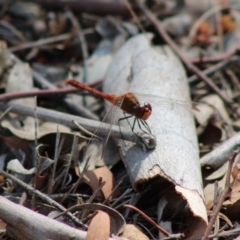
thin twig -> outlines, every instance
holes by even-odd
[[[62,189],[65,185],[67,177],[71,164],[71,162],[73,158],[74,154],[76,150],[77,144],[77,139],[76,134],[75,132],[74,137],[72,147],[69,159],[67,161],[67,166],[65,165],[64,171],[65,169],[65,174],[63,178],[62,185]]]
[[[87,77],[87,68],[88,50],[87,44],[85,38],[85,37],[81,28],[80,23],[79,23],[74,15],[71,10],[67,10],[66,13],[68,17],[72,23],[73,26],[78,30],[78,34],[77,34],[81,48],[83,56],[83,67],[84,65],[83,74],[83,82],[86,83]]]
[[[230,48],[230,50],[229,51],[225,53],[212,56],[208,57],[203,57],[195,59],[191,59],[191,63],[197,63],[195,64],[202,63],[209,63],[221,61],[227,58],[229,58],[233,55],[235,55],[240,49],[240,45],[235,46],[234,48]]]
[[[6,109],[3,113],[1,113],[0,117],[0,121],[2,121],[2,120],[11,110],[12,106],[10,106],[10,107]]]
[[[125,204],[124,207],[129,208],[137,212],[141,215],[149,222],[155,227],[162,233],[166,236],[170,236],[170,233],[164,229],[156,223],[143,212],[137,208],[131,205]]]
[[[108,196],[108,198],[107,196],[103,203],[103,204],[107,204],[106,203],[110,198],[113,194],[113,192],[114,194],[117,189],[118,191],[119,186],[122,184],[123,180],[122,180],[118,182],[119,183],[115,185],[115,186],[111,192]]]
[[[233,102],[228,98],[227,98],[217,86],[213,83],[211,79],[206,76],[206,75],[190,62],[187,60],[183,53],[182,53],[174,42],[167,33],[164,28],[164,26],[161,21],[157,19],[153,13],[149,10],[147,8],[145,4],[143,3],[138,2],[138,4],[141,9],[148,17],[156,28],[159,33],[164,39],[171,47],[174,51],[181,59],[184,63],[188,69],[194,73],[206,83],[212,89],[217,93],[218,93],[221,98],[227,103],[230,105]]]
[[[216,19],[216,26],[218,38],[219,42],[218,40],[218,48],[219,52],[223,52],[223,30],[221,22],[222,15],[221,11],[217,11],[215,15]]]
[[[37,103],[37,99],[38,98],[34,97],[34,120],[35,134],[35,138],[34,142],[35,150],[34,159],[33,166],[39,165],[39,163],[37,163],[37,155],[38,139],[38,119],[36,111]]]
[[[38,190],[35,189],[22,181],[14,176],[4,171],[0,170],[0,174],[7,178],[11,179],[13,181],[28,191],[40,198],[47,203],[53,206],[59,210],[65,212],[66,210],[66,208],[65,208],[61,205]],[[88,226],[84,224],[75,217],[72,213],[68,212],[67,215],[75,224],[86,229],[88,228]]]
[[[124,3],[128,9],[134,20],[137,24],[137,25],[142,32],[145,33],[146,33],[146,32],[141,23],[138,17],[135,13],[134,10],[133,10],[131,5],[130,5],[128,0],[123,0]]]
[[[61,41],[70,40],[68,39],[72,38],[72,32],[68,33],[67,33],[51,37],[43,39],[41,39],[36,41],[24,43],[13,47],[11,47],[8,49],[10,52],[14,52],[19,51],[25,49],[40,47],[45,45],[55,43]],[[82,31],[84,35],[86,35],[94,32],[94,29],[92,28],[87,28],[89,29],[85,29]]]
[[[37,115],[39,119],[41,119],[58,123],[74,128],[77,126],[73,122],[74,119],[77,122],[83,127],[90,131],[95,132],[99,127],[99,122],[88,119],[83,118],[68,114],[48,109],[37,107]],[[142,139],[142,131],[134,134],[127,128],[122,127],[120,132],[118,126],[111,125],[106,123],[101,125],[102,129],[101,133],[106,136],[109,132],[110,127],[111,129],[111,135],[112,137],[134,142],[142,146],[144,144],[147,149],[151,149],[156,147],[156,140],[154,136],[145,134]],[[24,105],[16,104],[2,103],[0,106],[0,110],[4,111],[10,107],[12,107],[10,111],[21,115],[34,117],[34,109],[28,106]]]
[[[57,130],[55,146],[54,157],[54,162],[51,175],[50,175],[49,179],[48,183],[49,182],[47,193],[50,194],[52,194],[54,185],[55,185],[55,179],[56,169],[60,153],[64,140],[64,136],[62,139],[60,144],[60,142],[61,134],[59,130],[59,128],[57,125]]]
[[[11,31],[12,31],[13,34],[18,37],[21,41],[22,42],[26,42],[27,40],[23,33],[20,31],[14,26],[8,22],[4,20],[1,20],[0,22],[0,26],[1,25]]]
[[[124,197],[133,191],[132,188],[130,188],[126,189],[126,190],[123,194],[122,193],[120,197],[114,200],[114,202],[110,205],[113,209],[117,204],[117,203],[121,201]],[[106,203],[106,199],[103,203],[104,205]]]
[[[0,96],[0,102],[3,101],[7,101],[15,99],[33,97],[33,96],[42,97],[54,97],[68,94],[69,93],[74,93],[78,92],[83,91],[83,90],[71,87],[67,87],[69,88],[56,89],[42,90],[35,90],[18,92],[14,92],[2,94]],[[97,80],[89,84],[87,85],[92,87],[102,83],[102,80]]]
[[[230,182],[231,178],[231,175],[233,164],[238,153],[238,151],[234,151],[233,155],[229,160],[229,165],[226,177],[225,187],[223,191],[216,207],[210,220],[206,230],[202,238],[202,240],[204,240],[208,239],[208,235],[209,235],[213,226],[224,201],[227,196],[231,190],[231,186]]]
[[[76,125],[80,132],[86,135],[86,136],[90,136],[88,138],[88,140],[90,140],[94,138],[100,140],[102,139],[93,133],[89,131],[83,127],[78,123],[74,120],[72,122]]]
[[[33,161],[32,165],[35,166],[37,166],[37,170],[36,174],[39,174],[40,163],[36,160],[38,159],[37,156],[38,137],[38,120],[36,111],[37,103],[37,99],[38,98],[34,97],[34,127],[35,132],[34,147],[34,154],[32,162]],[[32,195],[32,202],[31,200],[32,209],[35,205],[36,201],[36,195]],[[33,181],[33,188],[36,188],[36,179],[34,176]]]
[[[64,201],[68,194],[75,191],[82,180],[84,176],[86,171],[87,171],[88,167],[88,165],[89,159],[88,159],[85,165],[83,170],[82,170],[81,174],[77,180],[65,194],[63,198],[61,199],[60,203],[62,203]]]
[[[102,182],[94,192],[92,195],[93,196],[90,196],[87,202],[88,203],[92,203],[93,200],[99,197],[95,196],[97,195],[99,191],[102,191],[102,187],[104,186],[106,182]],[[68,210],[54,217],[56,219],[66,214],[67,211],[71,211],[70,210],[69,208]],[[64,194],[63,198],[64,197],[65,198],[66,196],[70,196],[68,195],[72,193],[67,193],[69,194]],[[61,203],[63,200],[62,198]],[[80,216],[79,218],[81,218]],[[83,211],[84,213],[84,210]]]
[[[226,237],[224,238],[235,235],[239,235],[240,233],[240,228],[235,228],[237,229],[234,229],[222,232],[217,234],[213,234],[208,236],[208,239],[211,239],[216,237],[220,238],[221,237]]]
[[[98,193],[100,193],[102,196],[103,194],[102,190],[103,186],[107,183],[104,181],[101,183],[100,184],[94,192],[94,193],[90,199],[89,199],[87,203],[92,203],[93,200]],[[79,214],[79,219],[81,219],[81,221],[84,221],[89,214],[90,210],[88,209],[83,209],[83,211],[82,211],[80,216]]]
[[[66,197],[71,198],[85,198],[89,199],[92,195],[91,196],[86,194],[75,193],[71,193]],[[64,197],[65,193],[58,193],[56,194],[52,194],[48,195],[49,197],[53,199],[57,198],[61,198]],[[96,196],[95,198],[97,201],[101,201],[101,199],[100,198]]]
[[[209,75],[214,73],[214,72],[218,71],[227,66],[233,62],[238,62],[240,59],[238,56],[234,56],[230,58],[226,58],[224,59],[220,62],[204,70],[203,72],[205,75]],[[195,74],[193,75],[189,78],[188,77],[188,82],[191,83],[192,83],[197,80],[199,79],[197,75]]]
[[[70,99],[67,98],[62,101],[71,109],[74,110],[75,113],[81,116],[96,120],[100,119],[99,118],[99,117],[94,114],[89,110],[86,108],[84,108],[77,104],[73,101]],[[37,72],[32,69],[31,69],[33,76],[36,82],[44,89],[56,89],[56,87],[46,79]],[[10,55],[13,61],[17,62],[18,63],[23,63],[19,58],[12,53]]]

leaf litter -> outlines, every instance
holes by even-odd
[[[129,38],[136,33],[137,28],[130,17],[122,16],[122,20],[113,16],[103,17],[96,8],[88,12],[69,15],[62,5],[57,12],[51,4],[46,7],[40,0],[35,3],[23,3],[18,1],[5,5],[1,15],[0,33],[1,37],[0,60],[1,91],[12,94],[22,92],[33,91],[47,88],[56,90],[56,95],[23,98],[0,103],[2,112],[0,134],[1,148],[1,199],[5,198],[47,215],[54,211],[48,196],[55,196],[53,201],[62,205],[61,213],[74,206],[80,206],[73,211],[78,220],[68,213],[60,220],[76,226],[85,233],[84,238],[94,239],[98,229],[106,229],[101,238],[116,238],[107,230],[118,217],[95,203],[101,203],[116,211],[129,225],[140,230],[122,236],[131,239],[165,238],[148,220],[146,216],[167,229],[173,237],[191,239],[193,235],[205,239],[213,234],[221,236],[225,232],[230,236],[239,236],[239,204],[239,174],[237,157],[229,178],[228,161],[238,146],[239,116],[239,70],[237,66],[238,54],[238,31],[236,27],[239,20],[236,15],[240,9],[229,1],[228,6],[200,6],[198,1],[186,4],[181,11],[176,2],[164,6],[158,3],[148,3],[148,7],[154,15],[162,15],[165,28],[178,45],[178,49],[184,52],[185,61],[193,63],[205,74],[210,77],[213,84],[208,83],[192,69],[188,69],[192,100],[198,103],[200,117],[196,116],[196,124],[198,135],[203,177],[203,186],[209,218],[215,216],[219,224],[199,225],[192,226],[188,218],[191,211],[184,211],[188,206],[182,197],[185,193],[180,189],[174,205],[170,200],[177,194],[169,181],[163,180],[164,176],[141,182],[141,189],[136,189],[130,179],[133,169],[124,166],[118,153],[119,145],[114,145],[113,141],[109,140],[112,146],[105,145],[103,158],[97,146],[90,151],[90,156],[85,156],[85,150],[90,148],[88,141],[91,137],[84,135],[74,124],[66,123],[64,119],[66,113],[89,118],[87,128],[94,133],[90,119],[102,119],[104,115],[102,100],[85,94],[80,98],[72,98],[57,94],[59,87],[65,87],[64,80],[70,78],[89,84],[99,87],[99,80],[104,78],[115,51]],[[141,13],[138,18],[145,28],[155,34],[154,44],[163,43],[157,32],[150,27],[153,22],[146,15]],[[14,104],[24,105],[33,111],[33,115],[22,116],[20,107],[18,113],[13,113]],[[14,236],[19,230],[17,226],[2,233],[2,237]],[[145,216],[125,208],[123,204],[131,204],[146,214]],[[12,225],[11,220],[1,213],[2,229],[7,229],[4,223]],[[114,233],[120,238],[125,224],[119,225]],[[22,180],[22,185],[6,175],[6,171]],[[29,234],[39,239],[45,238],[32,230]],[[52,119],[46,114],[48,109],[54,110]],[[54,234],[50,235],[49,229],[45,231],[47,238],[54,238]],[[43,114],[38,117],[38,107],[43,107]],[[207,105],[213,105],[217,111],[210,111]],[[56,113],[62,113],[58,119],[52,120]],[[222,206],[218,207],[217,202],[222,197]],[[153,176],[156,170],[156,166],[150,171]],[[14,206],[9,204],[9,214]],[[77,31],[74,25],[74,21],[78,22]],[[87,207],[92,211],[86,214]],[[120,10],[128,11],[126,6]],[[41,223],[38,228],[45,229]],[[231,192],[225,191],[231,186]],[[64,234],[70,234],[66,228]],[[84,202],[87,206],[83,211]],[[102,8],[103,13],[108,9]]]

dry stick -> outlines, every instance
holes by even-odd
[[[215,210],[219,200],[222,193],[222,189],[220,187],[219,189],[218,182],[219,181],[215,181],[214,186],[214,198],[213,207],[213,211]]]
[[[104,181],[103,181],[93,193],[91,197],[85,202],[88,203],[92,203],[93,200],[97,198],[97,194],[100,192],[102,196],[103,189],[102,191],[103,186],[107,183]]]
[[[90,157],[89,157],[86,162],[82,171],[81,174],[78,179],[73,185],[68,192],[68,193],[73,192],[75,192],[79,185],[82,179],[85,178],[86,180],[85,174],[89,167],[89,165]]]
[[[66,210],[66,208],[65,208],[61,205],[38,190],[35,189],[22,181],[14,176],[4,171],[0,170],[0,174],[10,179],[25,189],[38,197],[47,203],[53,206],[59,210],[65,212]],[[88,228],[88,226],[84,224],[71,213],[69,212],[68,211],[67,215],[76,225],[82,227],[86,229]]]
[[[219,52],[223,52],[223,31],[222,24],[220,24],[222,16],[222,15],[221,11],[217,11],[215,15],[216,19],[216,26],[215,26],[217,30],[218,40],[219,38],[218,44],[218,48]]]
[[[71,153],[70,157],[67,163],[67,167],[65,169],[65,173],[62,183],[62,189],[64,186],[67,178],[67,174],[68,175],[71,164],[71,162],[73,158],[74,153],[77,145],[77,139],[76,134],[75,132],[74,136],[71,152]],[[64,194],[64,195],[61,200],[60,202],[61,204],[70,193],[70,191],[69,191],[65,193]]]
[[[52,194],[55,183],[55,179],[56,169],[60,153],[64,140],[64,135],[61,141],[60,143],[61,135],[61,134],[57,125],[57,130],[55,146],[54,157],[54,162],[51,175],[50,176],[48,181],[49,185],[48,184],[47,194]]]
[[[47,44],[54,43],[59,41],[63,41],[70,38],[71,34],[72,33],[66,33],[61,35],[60,35],[49,38],[47,38],[31,42],[24,43],[13,47],[11,47],[8,49],[10,52],[14,52],[25,49],[38,47],[43,46]]]
[[[35,90],[18,92],[14,92],[2,94],[0,96],[0,102],[3,101],[7,101],[15,99],[33,97],[33,96],[42,97],[54,97],[68,94],[69,93],[74,93],[78,92],[83,91],[82,89],[78,89],[73,87],[69,87],[65,88],[59,89],[39,90]],[[103,82],[101,81],[103,80],[97,80],[89,84],[88,85],[88,86],[93,87]]]
[[[225,59],[230,57],[236,53],[236,52],[240,50],[240,45],[237,45],[237,46],[232,49],[231,49],[227,52],[223,54],[220,54],[216,56],[209,57],[205,57],[193,59],[192,58],[191,63],[206,63],[217,62]]]
[[[213,74],[214,72],[218,71],[223,68],[227,66],[233,62],[240,61],[240,58],[237,56],[233,56],[230,58],[224,59],[220,62],[204,70],[203,71],[204,74],[207,75]],[[193,75],[189,78],[188,77],[188,81],[189,83],[193,83],[195,81],[199,79],[197,75],[195,74]]]
[[[33,161],[32,165],[35,166],[37,166],[37,175],[38,173],[40,164],[41,163],[37,162],[37,154],[38,138],[38,120],[36,111],[37,103],[37,99],[38,98],[34,97],[34,123],[35,131],[34,148],[34,154]],[[33,194],[31,204],[32,208],[34,208],[36,201],[36,196],[34,195]],[[36,178],[33,178],[33,188],[36,188]]]
[[[235,90],[235,91],[239,91],[240,89],[238,76],[236,76],[236,75],[233,70],[232,71],[229,67],[228,69],[225,70],[227,71],[225,71],[228,76],[229,76],[231,81],[232,81],[232,84]],[[234,99],[234,96],[233,97]]]
[[[63,100],[66,105],[71,109],[73,109],[76,113],[77,114],[91,119],[98,120],[99,118],[89,110],[80,106],[74,102],[70,99],[67,98]],[[33,76],[35,80],[43,89],[47,88],[48,89],[56,89],[56,87],[46,79],[43,77],[37,72],[31,69]],[[13,60],[18,63],[23,63],[22,61],[13,54],[10,55]]]
[[[202,238],[202,240],[204,240],[208,239],[208,236],[211,231],[212,228],[219,213],[223,203],[225,199],[231,190],[230,188],[231,188],[230,180],[231,178],[231,173],[233,165],[234,162],[237,155],[239,151],[234,151],[233,155],[229,160],[229,165],[226,177],[225,187],[223,191],[216,207],[210,220],[206,230]]]
[[[114,202],[109,206],[112,208],[113,208],[117,209],[119,205],[116,204],[121,201],[126,197],[128,197],[126,196],[132,192],[132,189],[131,188],[127,188],[129,189],[125,189],[127,190],[118,198],[114,200]],[[123,203],[119,204],[122,205],[122,204]]]
[[[87,68],[88,50],[87,44],[85,38],[85,37],[81,28],[80,24],[77,20],[72,11],[69,10],[67,11],[66,12],[69,19],[72,23],[75,28],[78,29],[78,37],[82,52],[83,56],[83,64],[84,68],[83,75],[83,82],[86,83],[87,77]]]
[[[156,239],[153,234],[148,227],[143,224],[140,222],[138,222],[137,225],[141,227],[139,228],[143,229],[140,231],[144,230],[150,237],[150,239]],[[172,237],[171,240],[173,240]],[[164,240],[163,238],[162,240]]]
[[[145,33],[146,33],[146,32],[141,23],[140,22],[140,21],[137,15],[136,15],[134,10],[132,9],[131,5],[130,5],[128,0],[123,0],[124,3],[128,9],[133,18],[137,24],[137,25],[142,32]]]
[[[121,207],[127,203],[130,204],[130,196],[127,194],[131,194],[132,189],[129,188],[118,198],[117,199],[112,205],[109,206],[112,208],[114,207],[115,211],[116,210]],[[120,201],[122,202],[117,205],[118,201],[119,203]],[[126,198],[128,199],[124,201],[125,198]]]
[[[11,47],[8,49],[10,52],[14,52],[25,49],[40,47],[48,44],[55,43],[61,41],[63,41],[68,40],[72,38],[73,32],[69,32],[71,33],[67,33],[55,36],[49,38],[41,39],[36,41],[24,43],[13,47]],[[92,28],[87,28],[89,29],[85,29],[82,31],[84,35],[86,35],[94,32],[94,29]],[[75,31],[74,29],[73,31]]]
[[[234,229],[222,232],[218,234],[215,234],[208,236],[208,239],[214,238],[218,237],[216,238],[224,237],[226,238],[227,237],[235,235],[239,235],[240,233],[240,228],[235,228],[237,229]]]
[[[92,196],[88,201],[87,203],[92,203],[93,200],[96,195],[100,193],[102,196],[103,194],[102,187],[103,189],[103,187],[106,183],[107,182],[103,181],[94,192],[94,196],[93,194]],[[84,221],[88,216],[90,212],[90,210],[88,209],[83,209],[81,213],[79,215],[79,219],[81,219],[81,221]]]
[[[137,194],[136,193],[132,193],[130,196],[129,203],[127,204],[134,205],[135,205],[137,198]],[[128,217],[131,211],[130,209],[127,209],[125,210],[123,215],[125,219],[128,219]]]
[[[84,177],[85,173],[87,170],[89,166],[88,163],[89,163],[89,159],[88,159],[83,169],[81,174],[78,179],[72,186],[65,194],[63,198],[61,199],[60,203],[62,203],[65,199],[69,193],[74,192],[80,183],[81,181]]]
[[[6,109],[2,114],[1,112],[0,119],[0,123],[4,117],[11,111],[12,107],[11,105],[10,107]]]
[[[99,122],[92,120],[87,119],[64,113],[52,110],[39,107],[37,107],[37,114],[38,118],[46,121],[50,121],[62,124],[71,127],[75,127],[77,126],[73,123],[73,119],[74,120],[79,123],[82,127],[84,127],[90,131],[95,132],[99,127]],[[140,132],[136,134],[134,134],[126,128],[122,128],[120,134],[119,127],[117,126],[112,126],[109,124],[105,123],[103,127],[103,134],[107,135],[109,131],[109,127],[112,127],[111,134],[112,137],[122,139],[129,141],[134,142],[141,145],[143,143],[141,137]],[[22,115],[26,116],[30,116],[34,117],[34,110],[30,107],[25,105],[15,104],[4,103],[0,104],[0,111],[4,111],[10,107],[13,107],[8,111],[13,112]],[[153,136],[148,135],[149,139],[148,138],[150,146],[155,141]],[[145,138],[144,141],[145,143]]]
[[[0,26],[1,25],[11,31],[12,31],[13,34],[19,38],[22,42],[26,42],[27,40],[24,35],[23,35],[21,31],[20,31],[14,26],[8,22],[4,20],[1,20],[0,22]]]
[[[36,111],[37,105],[37,99],[35,95],[34,100],[34,119],[35,135],[34,145],[35,149],[34,159],[33,166],[35,166],[39,164],[38,162],[37,164],[37,154],[36,150],[38,145],[38,119]],[[34,183],[35,185],[35,182]]]
[[[71,193],[66,197],[71,198],[86,198],[88,199],[92,196],[85,194],[75,193]],[[61,198],[64,197],[65,193],[58,193],[56,194],[52,194],[48,195],[49,197],[53,199],[57,198]],[[98,197],[95,197],[96,200],[100,201],[102,200]]]
[[[124,181],[122,180],[117,183],[119,184],[116,184],[116,185],[108,196],[107,198],[106,196],[106,198],[102,204],[105,204],[113,194],[118,188],[122,183]]]
[[[170,235],[170,233],[168,232],[156,223],[143,212],[137,208],[131,205],[126,204],[123,206],[131,209],[137,212],[141,215],[155,227],[162,233],[166,236],[169,237]]]
[[[62,183],[62,187],[61,187],[62,189],[65,185],[68,174],[71,164],[71,162],[73,158],[76,148],[77,144],[77,140],[76,133],[75,131],[73,142],[70,156],[67,162],[67,167],[65,164],[66,168],[65,166],[65,172]]]
[[[149,10],[147,8],[145,4],[143,3],[138,3],[138,4],[141,9],[148,17],[156,28],[159,33],[181,59],[184,63],[188,69],[194,73],[200,78],[210,87],[217,93],[218,93],[221,98],[227,103],[230,105],[232,102],[231,100],[226,97],[216,85],[212,82],[210,78],[209,78],[201,71],[195,66],[185,58],[184,54],[182,53],[174,42],[169,36],[165,30],[163,25],[161,21],[157,19],[153,13]]]
[[[87,203],[92,203],[92,202],[98,193],[98,192],[102,190],[102,188],[105,184],[107,182],[102,182],[98,187],[93,194],[89,199]],[[71,207],[65,211],[54,217],[54,219],[56,219],[60,217],[65,215],[67,212],[71,212],[72,210],[76,208],[77,211],[77,207],[80,205],[78,204],[76,205],[75,205]],[[83,211],[85,210],[87,209],[83,209]]]

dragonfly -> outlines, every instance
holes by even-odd
[[[153,102],[157,103],[161,102],[161,106],[165,103],[169,110],[171,110],[176,106],[187,109],[187,111],[194,110],[199,112],[199,110],[195,105],[194,107],[194,102],[189,102],[178,100],[173,100],[162,97],[149,95],[150,94],[136,94],[132,92],[125,93],[120,95],[118,95],[102,92],[96,89],[92,88],[87,85],[82,83],[75,80],[70,79],[65,81],[66,83],[80,89],[85,90],[94,94],[95,95],[100,97],[106,100],[116,107],[120,108],[124,112],[124,117],[119,119],[118,122],[119,129],[121,134],[120,122],[123,120],[127,120],[130,118],[135,117],[132,126],[128,120],[128,123],[131,127],[132,132],[135,134],[134,129],[137,122],[139,128],[144,132],[149,134],[149,135],[153,136],[150,128],[146,121],[149,119],[152,114],[152,105],[149,103],[145,103],[141,104],[137,96],[138,96],[142,99],[152,100]],[[152,140],[146,140],[151,142],[151,147],[146,147],[151,150],[156,145],[156,141],[151,139]],[[140,126],[144,126],[147,131],[146,131]],[[125,115],[129,113],[129,116]]]
[[[140,129],[144,131],[145,133],[145,130],[141,128],[141,124],[143,125],[148,132],[148,133],[152,134],[151,130],[146,121],[151,115],[152,113],[152,107],[150,103],[145,103],[141,106],[139,101],[135,94],[131,92],[126,93],[121,95],[110,94],[96,90],[96,89],[92,88],[87,85],[77,81],[73,80],[66,80],[66,83],[71,85],[77,88],[85,90],[103,98],[112,104],[120,107],[124,114],[124,117],[119,119],[118,122],[118,126],[122,120],[126,120],[132,117],[134,117],[134,121],[132,127],[131,127],[133,134],[134,132],[136,121]],[[126,117],[126,113],[130,115]]]

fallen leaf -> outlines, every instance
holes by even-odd
[[[86,174],[87,178],[91,179],[90,180],[90,183],[88,183],[94,192],[104,180],[105,184],[102,188],[102,193],[100,193],[96,196],[101,197],[103,193],[104,199],[105,199],[111,194],[116,185],[112,172],[110,171],[108,167],[104,166],[105,167],[98,168],[92,171],[87,171]],[[113,193],[109,199],[113,199],[119,196],[120,192],[117,188]],[[100,181],[101,178],[101,183]]]
[[[83,209],[84,211],[85,209],[92,212],[98,211],[100,210],[105,212],[109,215],[111,219],[110,224],[110,234],[118,235],[123,232],[126,224],[125,220],[121,214],[117,211],[112,208],[102,204],[92,203],[83,203],[85,204],[78,205],[77,208],[79,210]]]
[[[3,221],[0,219],[0,230],[6,230],[6,228],[7,224]]]
[[[134,239],[142,240],[146,240],[150,239],[140,230],[140,228],[133,224],[127,224],[124,231],[122,235],[122,237],[124,237],[130,240],[136,240]]]
[[[235,177],[232,184],[231,189],[232,189],[229,196],[229,200],[225,201],[223,205],[230,205],[235,203],[240,200],[240,171],[236,164],[233,168],[234,175]]]
[[[108,240],[110,235],[110,217],[107,213],[100,210],[99,210],[94,213],[94,217],[93,217],[89,226],[86,238],[86,240],[95,240],[97,239],[106,240],[104,239]]]
[[[30,175],[35,173],[36,172],[36,168],[26,169],[25,169],[18,159],[14,159],[10,161],[9,161],[7,165],[7,170],[12,171],[16,173],[27,175]]]

